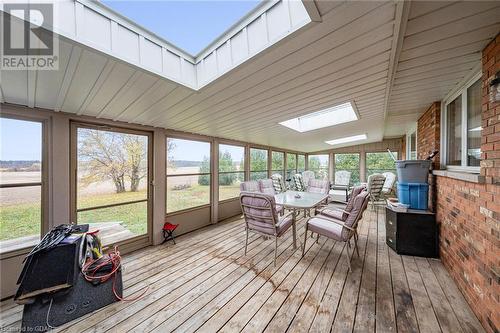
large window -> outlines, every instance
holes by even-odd
[[[210,160],[210,143],[206,142],[172,138],[167,138],[167,194],[166,198],[167,204],[167,213],[175,212],[191,208],[210,204],[211,165]]]
[[[73,129],[76,140],[75,153],[73,162],[76,168],[76,199],[75,215],[78,224],[90,224],[92,229],[100,229],[100,237],[105,245],[111,244],[137,236],[144,235],[148,233],[149,207],[149,153],[150,133],[124,130],[116,128],[104,129],[84,124],[73,124]]]
[[[351,173],[350,184],[355,184],[360,182],[360,153],[346,153],[344,154],[335,154],[335,172],[340,171],[347,171]]]
[[[224,200],[234,198],[239,196],[240,191],[239,187],[241,182],[244,181],[244,163],[245,151],[244,147],[231,145],[219,144],[219,200]]]
[[[289,179],[291,179],[293,175],[297,173],[297,154],[287,153],[287,174],[286,178]]]
[[[268,151],[264,149],[250,148],[250,180],[264,179],[268,178]]]
[[[309,155],[308,158],[308,169],[314,172],[315,174],[315,178],[320,179],[328,179],[328,171],[329,159],[329,155],[324,154],[322,155]]]
[[[366,153],[366,171],[367,177],[372,174],[378,173],[391,172],[396,174],[396,170],[395,163],[393,159],[388,152],[375,152],[371,153]],[[392,152],[395,158],[397,159],[399,153],[395,152]]]
[[[447,131],[448,135],[447,150],[447,165],[461,165],[461,159],[462,145],[461,141],[462,135],[462,110],[461,105],[462,97],[460,96],[446,106],[447,120]]]
[[[4,118],[0,117],[0,211],[0,252],[6,252],[34,245],[39,241],[42,230],[42,159],[42,123],[33,121]]]
[[[407,146],[407,154],[408,154],[407,158],[410,160],[416,160],[417,158],[417,154],[416,131],[415,131],[408,135]]]
[[[481,144],[481,115],[482,111],[481,104],[481,80],[478,80],[471,86],[467,90],[467,162],[467,166],[480,167],[481,152],[480,150]]]
[[[480,165],[480,159],[481,153],[480,149],[481,141],[481,133],[482,129],[481,124],[481,79],[479,79],[464,87],[458,96],[445,104],[445,123],[446,123],[444,136],[446,139],[445,145],[446,153],[446,165],[453,166],[472,167],[475,172]]]
[[[272,163],[271,174],[277,174],[275,173],[282,175],[282,177],[284,177],[285,167],[284,158],[284,154],[285,153],[281,152],[272,151]]]
[[[297,172],[299,173],[303,173],[301,172],[305,171],[305,155],[299,155],[301,154],[297,155]]]

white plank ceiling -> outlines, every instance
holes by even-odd
[[[414,2],[405,4],[401,2],[315,1],[322,21],[309,24],[198,90],[192,89],[68,39],[60,41],[60,62],[58,71],[1,71],[1,102],[18,104],[208,135],[309,152],[330,148],[324,140],[365,133],[369,136],[366,142],[380,141],[385,136],[404,135],[406,127],[420,115],[431,102],[442,98],[480,63],[480,51],[500,30],[500,2]],[[345,102],[353,99],[360,114],[358,121],[305,133],[298,133],[277,124],[281,121]]]

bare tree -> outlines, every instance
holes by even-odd
[[[87,185],[93,183],[101,181],[105,179],[110,179],[114,184],[116,193],[126,192],[126,179],[130,184],[130,191],[134,192],[138,191],[141,180],[147,176],[147,140],[143,137],[137,135],[117,133],[91,129],[83,129],[79,131],[79,139],[78,156],[80,163],[85,164],[86,173],[82,176],[82,182]]]

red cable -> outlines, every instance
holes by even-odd
[[[82,266],[82,273],[85,279],[90,282],[97,280],[102,283],[106,282],[109,278],[113,277],[113,287],[112,285],[113,292],[116,298],[121,301],[133,302],[143,297],[148,290],[149,286],[146,287],[144,291],[138,296],[134,298],[130,299],[126,299],[118,295],[116,291],[116,282],[117,276],[116,272],[120,269],[121,265],[121,257],[116,245],[113,250],[109,252],[109,254],[96,260],[92,259],[88,259],[86,263]],[[101,275],[97,275],[97,271],[101,268],[111,263],[112,268],[110,272],[106,274]],[[101,263],[97,264],[94,268],[90,269],[93,264],[101,259]]]

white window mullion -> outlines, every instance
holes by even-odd
[[[461,113],[462,111],[461,126],[462,126],[461,131],[462,138],[461,143],[461,166],[467,166],[467,88],[465,88],[465,89],[462,93],[461,100],[462,106]]]

